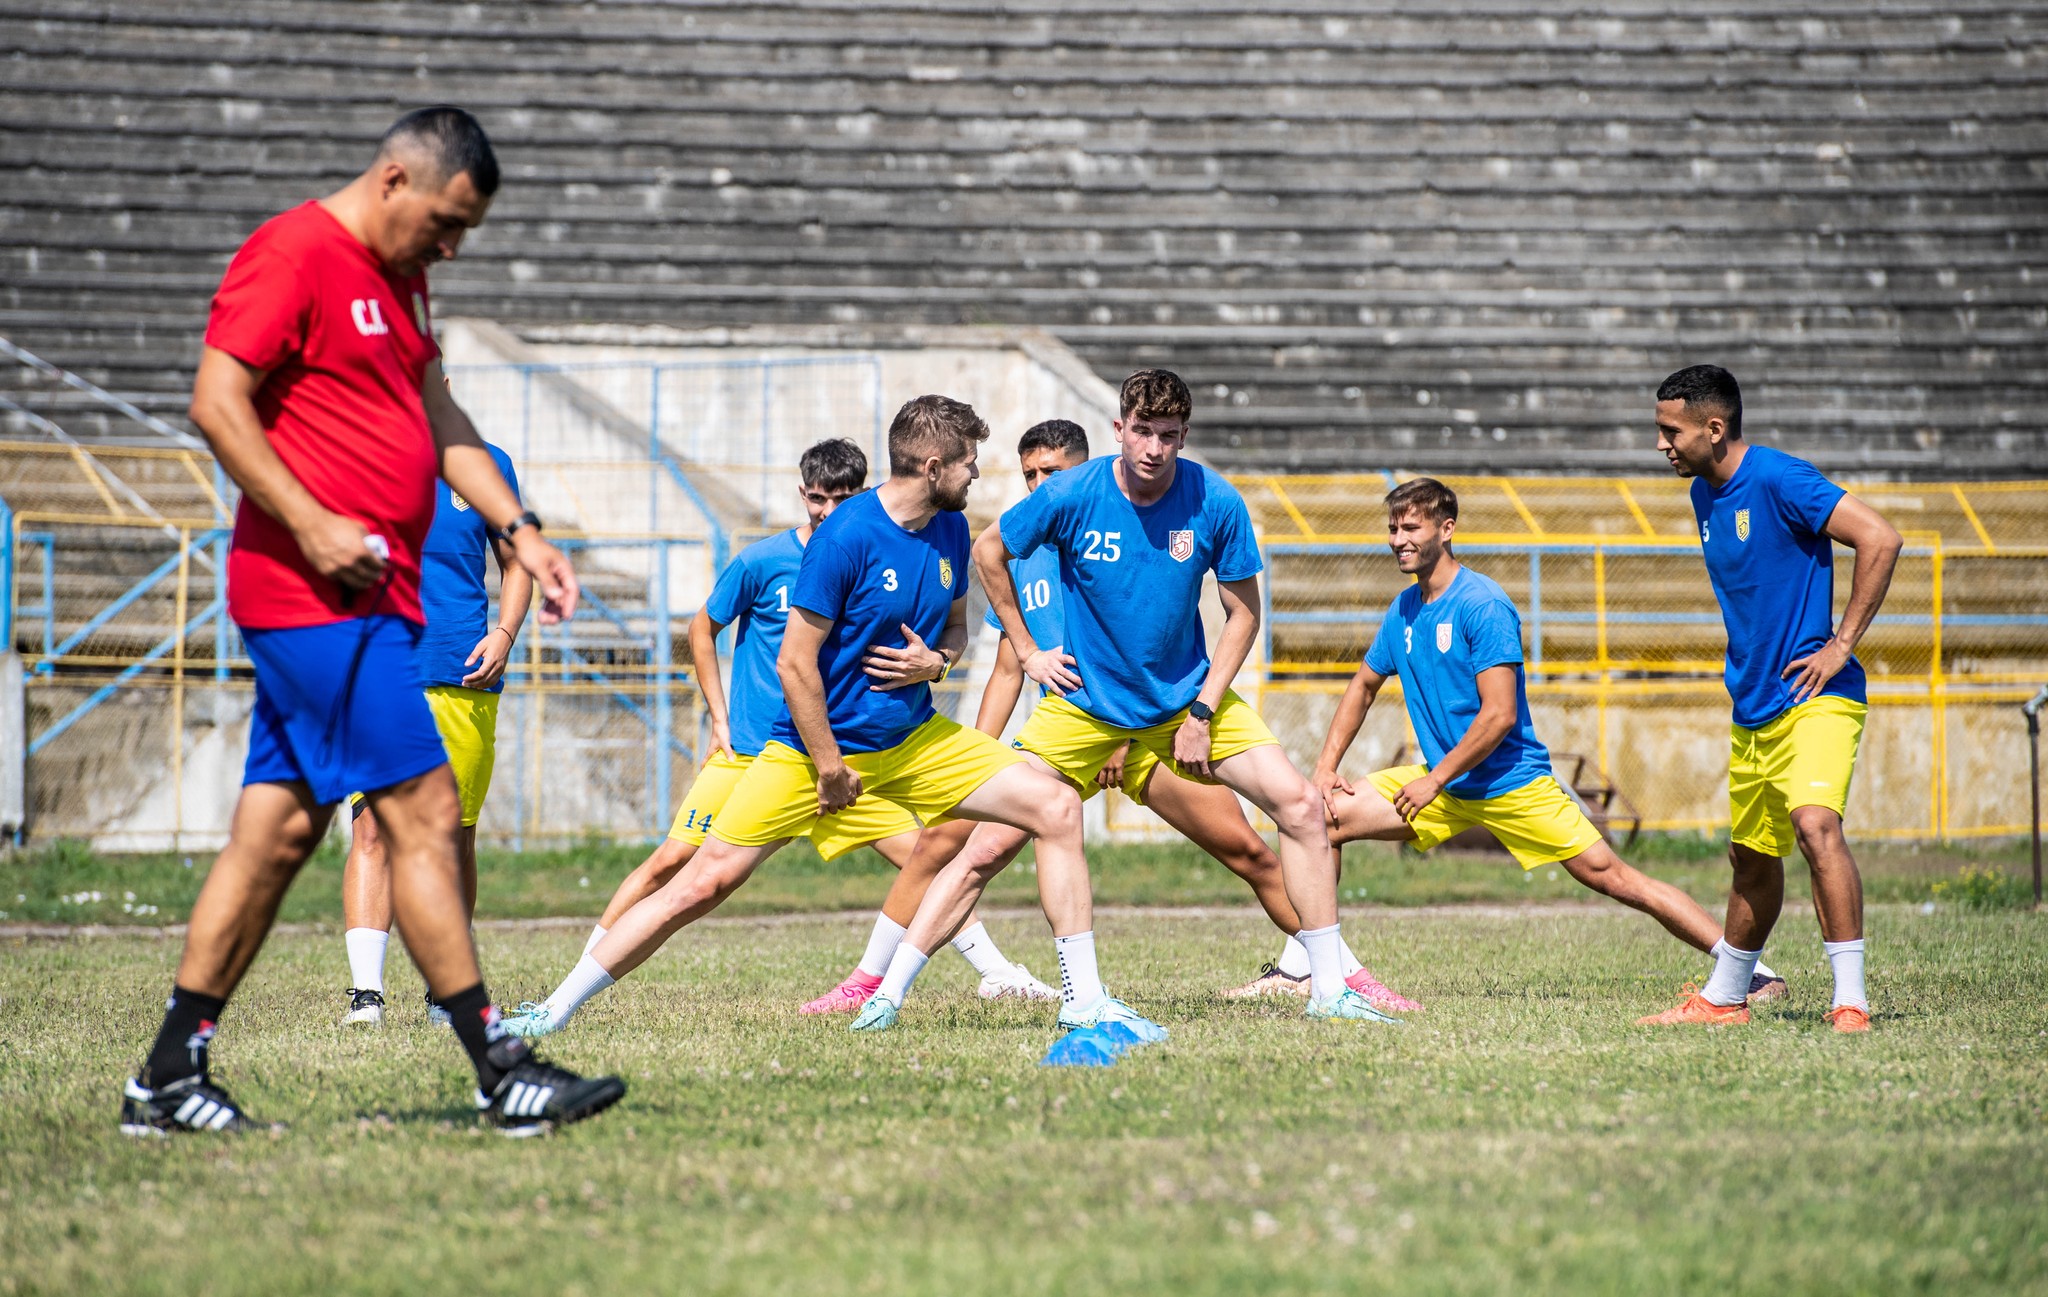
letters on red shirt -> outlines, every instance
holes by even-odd
[[[420,550],[433,518],[438,461],[420,393],[426,366],[440,354],[431,336],[425,275],[396,276],[317,202],[308,202],[260,225],[235,255],[213,300],[205,343],[269,374],[253,400],[270,443],[287,468],[325,508],[360,521],[389,544],[386,587],[380,596],[365,592],[344,605],[341,588],[312,569],[287,528],[245,498],[238,511],[229,562],[229,613],[240,627],[263,629],[318,625],[378,612],[424,622],[419,596]]]

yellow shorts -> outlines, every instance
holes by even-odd
[[[899,805],[879,797],[864,796],[844,812],[819,822],[810,835],[822,858],[831,861],[859,847],[920,828],[916,817]],[[729,756],[720,751],[700,768],[678,810],[668,836],[682,842],[700,846],[756,758]]]
[[[1466,799],[1443,791],[1411,821],[1418,849],[1427,851],[1475,825],[1490,831],[1525,870],[1573,858],[1602,839],[1599,832],[1553,776],[1543,776],[1524,786],[1490,798]],[[1418,764],[1380,770],[1369,776],[1369,783],[1390,801],[1408,783],[1428,773],[1428,766]]]
[[[1831,695],[1811,698],[1756,730],[1731,725],[1729,792],[1732,841],[1770,856],[1790,855],[1797,843],[1790,812],[1801,806],[1820,805],[1844,813],[1867,710],[1866,704]]]
[[[424,693],[457,783],[461,807],[461,826],[476,826],[493,777],[495,762],[495,730],[500,694],[453,685],[425,686]],[[350,797],[351,813],[359,811],[364,799],[357,792]]]
[[[1100,721],[1062,698],[1043,697],[1015,741],[1015,747],[1037,756],[1086,797],[1096,791],[1095,776],[1112,754],[1127,741],[1133,746],[1125,765],[1124,789],[1143,789],[1152,765],[1164,763],[1177,774],[1194,782],[1218,783],[1214,778],[1199,778],[1172,761],[1173,736],[1188,716],[1184,709],[1162,723],[1139,729],[1122,729]],[[1257,747],[1278,743],[1257,712],[1232,691],[1227,691],[1211,722],[1211,760],[1220,761]]]
[[[830,859],[825,843],[872,841],[883,835],[868,827],[888,811],[867,804],[875,802],[911,817],[900,831],[941,818],[994,775],[1026,758],[986,735],[941,716],[933,716],[892,749],[847,755],[845,764],[861,777],[864,792],[852,807],[822,818],[817,814],[816,767],[805,754],[778,742],[769,743],[730,795],[713,831],[720,840],[737,845],[760,845],[808,833]]]

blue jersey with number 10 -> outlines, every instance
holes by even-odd
[[[1210,667],[1198,605],[1204,574],[1213,569],[1221,582],[1256,576],[1263,568],[1249,514],[1240,495],[1220,476],[1188,459],[1177,461],[1174,480],[1159,501],[1140,508],[1125,495],[1116,478],[1117,457],[1107,457],[1063,471],[1004,513],[999,524],[1007,551],[1027,560],[1043,547],[1058,551],[1067,650],[1082,685],[1066,701],[1113,727],[1135,729],[1161,723],[1193,702]]]
[[[782,703],[783,691],[776,667],[790,608],[790,599],[805,548],[792,529],[743,548],[720,575],[705,605],[706,614],[718,624],[737,627],[727,694],[731,743],[737,755],[756,756],[772,736],[772,727]]]
[[[966,594],[969,533],[962,513],[939,512],[918,531],[907,530],[890,517],[872,488],[840,505],[814,534],[806,550],[791,599],[792,606],[834,621],[818,653],[830,727],[843,753],[875,752],[895,747],[935,713],[928,683],[878,692],[861,665],[870,646],[904,647],[903,626],[908,625],[927,646],[936,646],[944,632],[955,600]],[[800,751],[805,750],[785,704],[774,725],[773,738]]]
[[[1035,642],[1042,648],[1064,648],[1066,633],[1058,554],[1050,548],[1042,548],[1029,558],[1011,560],[1008,566],[1026,626]],[[1001,632],[1001,623],[992,606],[985,615],[985,623]],[[1040,685],[1041,697],[1047,691]]]

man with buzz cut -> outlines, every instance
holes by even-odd
[[[1227,998],[1309,994],[1307,953],[1294,935],[1301,926],[1287,895],[1277,855],[1247,820],[1235,794],[1223,786],[1182,778],[1144,747],[1126,742],[1080,790],[1084,801],[1105,789],[1116,788],[1137,803],[1148,807],[1189,840],[1247,883],[1270,919],[1287,936],[1279,960],[1267,964],[1252,982],[1221,992]],[[1008,565],[1027,626],[1037,643],[1058,649],[1067,639],[1057,550],[1049,546]],[[1070,421],[1053,418],[1028,428],[1019,441],[1018,454],[1027,493],[1038,491],[1056,475],[1089,461],[1090,451],[1086,430]],[[1021,696],[1024,675],[1011,643],[1002,640],[982,698],[976,724],[985,733],[999,737],[1008,724]],[[1346,982],[1383,1010],[1416,1010],[1421,1006],[1381,985],[1357,960],[1344,946]],[[965,833],[947,833],[968,825],[929,828],[917,845],[920,870],[930,858],[944,864],[964,845]],[[987,934],[978,920],[971,918],[952,944],[972,956]],[[1000,633],[1001,622],[990,609],[985,624]]]
[[[369,167],[339,191],[268,220],[237,251],[214,298],[189,413],[242,493],[228,565],[228,611],[241,629],[256,676],[248,761],[229,836],[197,899],[161,1028],[139,1074],[126,1083],[120,1129],[133,1136],[244,1130],[254,1123],[209,1073],[210,1046],[226,1004],[262,946],[289,885],[325,834],[337,801],[362,790],[389,857],[395,920],[433,1000],[443,1006],[475,1072],[477,1110],[506,1135],[528,1136],[600,1113],[625,1093],[618,1077],[588,1078],[540,1062],[524,1042],[506,1034],[481,978],[454,847],[462,804],[423,691],[383,685],[414,678],[413,656],[421,636],[420,558],[433,518],[436,473],[465,498],[541,586],[543,623],[572,616],[578,593],[572,566],[540,533],[444,382],[428,313],[426,267],[454,256],[468,230],[482,223],[499,180],[498,164],[480,124],[464,110],[443,105],[406,114],[385,134]]]
[[[1417,477],[1387,495],[1389,545],[1398,567],[1415,582],[1395,598],[1333,716],[1313,778],[1329,804],[1333,843],[1369,840],[1412,842],[1425,852],[1476,825],[1492,832],[1526,871],[1555,863],[1583,885],[1653,917],[1680,940],[1708,953],[1723,949],[1721,933],[1703,908],[1680,889],[1641,874],[1619,858],[1553,775],[1550,755],[1536,735],[1527,699],[1519,613],[1498,583],[1459,562],[1452,549],[1459,504],[1452,490],[1434,479]],[[1356,787],[1337,772],[1381,687],[1397,675],[1426,764],[1384,768]],[[1764,999],[1782,995],[1784,984],[1759,964],[1754,992]]]
[[[969,405],[940,395],[907,401],[890,424],[890,480],[840,506],[816,530],[800,563],[776,672],[785,700],[764,747],[727,797],[702,848],[668,882],[627,911],[582,959],[559,994],[568,1013],[641,964],[678,929],[711,912],[781,846],[799,834],[833,833],[865,801],[879,797],[928,822],[944,817],[1001,822],[1038,839],[1040,897],[1056,938],[1088,933],[1093,919],[1078,797],[1070,787],[1025,765],[1020,754],[937,713],[929,685],[944,678],[964,647],[969,537],[963,516],[986,426]],[[1085,970],[1063,955],[1063,1020],[1082,1025],[1119,1021],[1143,1038],[1162,1039],[1165,1031],[1107,994],[1094,970],[1092,944]],[[558,1015],[530,1020],[530,1034],[544,1034]]]
[[[1063,471],[1008,510],[975,544],[975,566],[1024,674],[1048,689],[1015,744],[1035,768],[1073,788],[1086,787],[1127,743],[1197,781],[1219,782],[1260,806],[1279,828],[1283,880],[1310,962],[1309,1017],[1394,1022],[1346,983],[1333,862],[1321,798],[1286,758],[1259,715],[1229,688],[1258,631],[1262,561],[1244,500],[1218,474],[1180,457],[1193,407],[1188,386],[1171,371],[1149,368],[1125,379],[1114,429],[1120,454]],[[929,888],[898,956],[914,977],[916,961],[958,929],[988,883],[1023,845],[1024,834],[1003,825],[981,825]],[[1057,552],[1066,644],[1043,646],[1031,630],[1010,564],[1031,559],[1044,547]],[[857,1031],[892,1026],[911,980],[893,973],[853,1025]],[[1206,651],[1199,606],[1204,575],[1215,574],[1226,618],[1215,657]],[[1093,941],[1084,934],[1057,940],[1063,972],[1082,963],[1069,949]]]
[[[799,496],[807,523],[748,545],[726,566],[690,625],[689,642],[698,685],[709,717],[709,753],[682,800],[668,834],[649,857],[621,882],[585,943],[586,956],[626,912],[666,884],[700,850],[735,787],[769,741],[782,698],[776,667],[802,557],[819,526],[867,484],[866,454],[849,439],[827,439],[808,448],[799,459]],[[867,797],[810,836],[814,846],[828,862],[867,844],[902,871],[913,864],[920,825],[909,811],[880,797]],[[893,887],[853,979],[871,977],[875,986],[929,879],[927,874]],[[526,1002],[509,1020],[515,1032],[539,1034],[562,1030],[574,1013],[573,974],[543,1003]],[[865,666],[882,684],[902,671],[900,652],[880,649]],[[729,625],[738,627],[732,654],[733,681],[728,694],[718,656],[717,638]],[[984,983],[1016,978],[1005,960],[1002,971],[984,977]],[[805,1011],[833,1012],[815,1001]]]
[[[1827,1019],[1836,1033],[1861,1033],[1871,1025],[1865,984],[1862,885],[1841,827],[1866,713],[1865,673],[1853,654],[1883,602],[1903,542],[1891,524],[1802,459],[1743,440],[1740,386],[1726,369],[1700,364],[1672,373],[1656,391],[1655,417],[1659,448],[1678,475],[1689,479],[1705,564],[1728,631],[1725,680],[1732,702],[1730,785],[1732,883],[1723,944],[1707,986],[1646,1024],[1747,1023],[1741,991],[1783,907],[1783,859],[1796,844],[1808,862],[1815,910],[1835,984]],[[1849,545],[1855,554],[1850,594],[1839,628],[1833,621],[1833,542]]]

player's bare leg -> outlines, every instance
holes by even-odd
[[[389,860],[375,818],[364,801],[354,812],[350,850],[344,864],[342,887],[345,944],[351,969],[350,1006],[343,1022],[380,1024],[385,1006],[383,973],[393,919]],[[456,829],[455,848],[466,912],[473,918],[477,891],[476,825]],[[446,1025],[446,1013],[429,1002],[429,1019]]]
[[[1722,934],[1707,912],[1685,892],[1670,884],[1648,877],[1621,859],[1608,844],[1601,842],[1558,864],[1574,879],[1591,890],[1656,919],[1674,937],[1703,952],[1712,952]]]
[[[470,925],[473,891],[466,895],[455,837],[460,817],[460,798],[451,769],[443,765],[399,784],[365,795],[388,853],[393,917],[408,951],[426,981],[429,994],[437,1003],[482,981]]]
[[[1863,891],[1859,872],[1843,834],[1841,817],[1830,807],[1811,805],[1792,808],[1790,815],[1802,854],[1808,860],[1815,912],[1834,977],[1832,1004],[1827,1017],[1837,1032],[1852,1033],[1868,1030],[1869,1018],[1864,973]]]
[[[1277,928],[1290,936],[1299,931],[1301,922],[1288,895],[1279,857],[1244,817],[1236,794],[1227,787],[1178,778],[1161,766],[1155,766],[1142,791],[1145,807],[1251,887],[1262,909]]]
[[[223,1000],[232,995],[265,940],[287,889],[326,832],[333,808],[314,803],[305,784],[256,783],[243,788],[232,816],[229,842],[216,859],[195,902],[176,978],[177,986]]]

